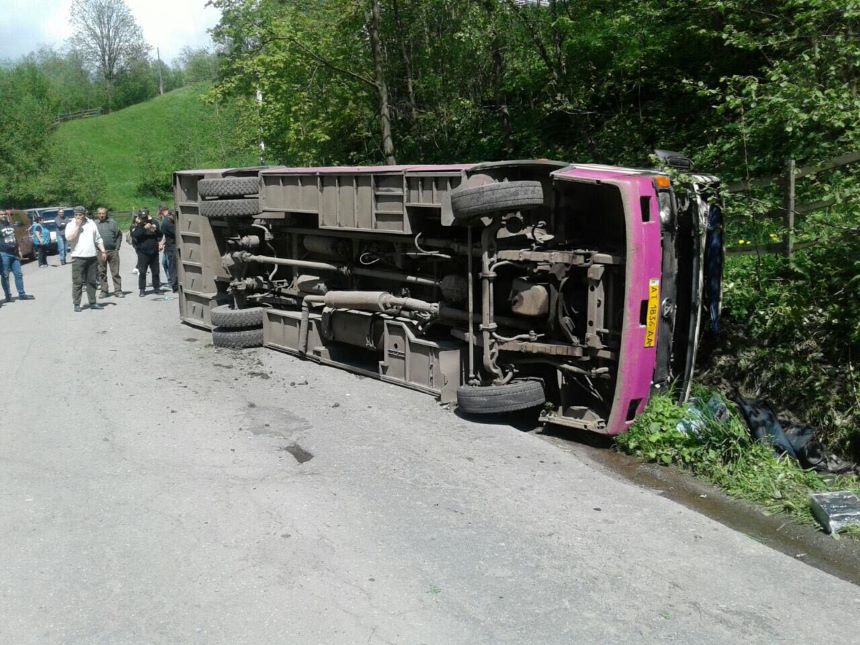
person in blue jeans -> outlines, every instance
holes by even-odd
[[[160,229],[163,235],[162,241],[160,249],[163,253],[162,260],[162,266],[167,280],[171,288],[174,293],[178,291],[178,280],[176,262],[176,228],[174,215],[166,205],[159,206],[159,213],[161,217]]]
[[[60,263],[62,265],[66,265],[66,258],[67,246],[65,236],[65,227],[68,223],[65,217],[65,210],[59,207],[55,221],[57,232],[56,238],[57,240],[57,250]]]
[[[35,298],[25,292],[20,262],[18,255],[17,241],[11,215],[11,210],[4,212],[0,211],[0,280],[5,297],[5,302],[12,302],[12,296],[8,277],[10,270],[13,274],[19,300],[31,300]]]

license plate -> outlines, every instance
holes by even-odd
[[[653,348],[656,343],[657,329],[659,309],[660,283],[660,279],[651,279],[649,282],[649,289],[647,311],[645,340],[644,341],[644,347],[649,348]]]

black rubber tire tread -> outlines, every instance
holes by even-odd
[[[465,385],[458,388],[457,393],[458,406],[463,413],[476,415],[485,414],[493,414],[517,411],[543,405],[546,401],[544,389],[542,383],[536,380],[521,380],[502,385],[482,386],[473,386]]]
[[[211,324],[215,327],[226,329],[249,328],[253,328],[260,327],[263,323],[263,316],[264,308],[260,307],[254,307],[243,309],[235,309],[228,305],[220,305],[210,309],[210,316]]]
[[[214,346],[223,348],[238,349],[257,347],[263,346],[263,331],[262,327],[247,329],[222,329],[217,327],[212,330],[212,341]]]
[[[460,221],[467,221],[478,217],[495,213],[502,213],[532,209],[542,206],[544,202],[542,185],[539,181],[512,181],[493,183],[470,187],[460,186],[451,191],[451,203],[454,219]]]
[[[216,200],[199,201],[199,214],[206,217],[226,217],[249,216],[255,216],[259,214],[259,199],[255,198],[248,198],[244,199]]]
[[[243,197],[249,195],[257,195],[259,191],[259,179],[256,177],[226,177],[222,178],[211,178],[199,180],[197,186],[199,197]]]

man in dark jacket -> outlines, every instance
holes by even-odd
[[[123,297],[120,273],[120,260],[119,251],[122,241],[122,233],[114,220],[108,216],[107,209],[102,207],[97,210],[97,220],[96,225],[101,236],[106,250],[106,256],[99,256],[99,263],[98,268],[100,288],[100,297],[106,297],[108,293],[107,272],[109,267],[114,288],[113,292],[116,297]]]
[[[151,271],[153,289],[155,293],[160,293],[159,249],[163,235],[157,224],[150,215],[142,210],[139,214],[140,219],[131,233],[134,247],[137,253],[138,261],[137,267],[139,272],[138,278],[139,290],[139,296],[145,296],[146,278],[147,269]]]
[[[162,264],[168,281],[174,293],[178,291],[177,265],[176,262],[176,234],[175,217],[165,204],[160,207],[161,225],[160,227],[163,234],[162,249],[163,253]]]
[[[12,296],[9,281],[9,271],[13,273],[19,300],[31,300],[35,298],[25,292],[19,256],[17,240],[11,210],[4,211],[0,210],[0,280],[5,297],[6,304],[12,302]]]

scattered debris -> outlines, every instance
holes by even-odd
[[[710,399],[704,404],[700,399],[692,398],[687,405],[688,414],[687,418],[683,419],[677,424],[676,429],[683,434],[692,434],[697,437],[701,437],[702,433],[705,429],[705,415],[712,416],[720,423],[725,422],[729,417],[729,412],[724,402],[716,395],[712,395]]]
[[[300,445],[294,443],[280,449],[289,453],[294,457],[299,464],[302,464],[313,459],[314,455],[301,447]]]
[[[810,495],[810,501],[813,514],[828,534],[835,535],[841,530],[847,527],[852,526],[860,528],[860,499],[851,491],[837,491],[836,492],[816,493]]]
[[[737,404],[752,435],[758,442],[772,445],[778,455],[787,455],[798,461],[805,468],[810,468],[819,472],[835,474],[848,474],[853,472],[860,475],[860,465],[843,460],[824,447],[815,437],[815,429],[778,418],[767,403],[759,400],[748,400],[737,396],[732,399]]]

